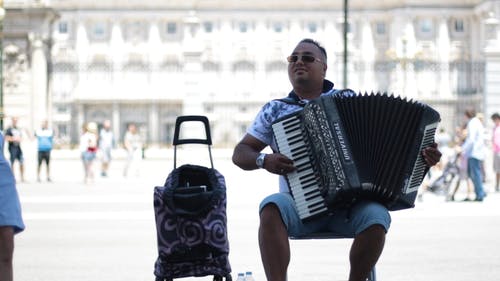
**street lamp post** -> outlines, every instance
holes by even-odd
[[[343,83],[343,87],[347,89],[348,77],[347,79],[348,73],[348,22],[348,13],[349,9],[348,4],[348,0],[344,0],[344,14],[343,35]]]
[[[3,29],[3,22],[5,14],[5,10],[3,7],[3,0],[0,0],[0,131],[3,131],[3,120],[4,116],[3,103],[3,80],[4,82],[3,75],[3,42],[4,38]]]

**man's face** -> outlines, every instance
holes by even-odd
[[[327,67],[325,62],[325,59],[318,47],[313,44],[309,43],[299,43],[290,56],[296,56],[297,60],[294,62],[289,62],[288,67],[288,73],[290,81],[293,86],[306,83],[310,83],[312,85],[318,85],[315,83],[320,83],[322,84],[325,77]],[[306,61],[302,56],[304,55],[311,56],[315,58],[313,61]]]

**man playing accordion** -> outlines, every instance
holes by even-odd
[[[349,281],[365,280],[380,256],[384,246],[386,232],[388,231],[391,221],[388,209],[380,203],[370,200],[362,200],[347,209],[339,210],[332,215],[305,222],[300,219],[284,175],[295,170],[293,161],[278,151],[273,135],[272,124],[277,120],[294,112],[301,110],[303,104],[322,95],[333,93],[333,83],[325,79],[327,67],[327,57],[326,50],[316,41],[309,39],[302,39],[288,58],[288,71],[289,79],[294,89],[287,98],[296,102],[284,102],[280,100],[273,100],[264,105],[245,135],[241,141],[235,147],[232,159],[235,164],[244,170],[265,169],[269,172],[280,175],[280,181],[279,192],[266,197],[260,204],[260,224],[258,233],[261,256],[267,280],[272,281],[285,281],[290,257],[290,250],[288,236],[297,237],[319,232],[332,232],[340,236],[354,237],[353,243],[350,250],[350,268]],[[427,166],[432,166],[439,162],[441,155],[435,143],[421,152]],[[265,154],[260,152],[269,145],[275,153]],[[342,94],[355,94],[344,90]]]

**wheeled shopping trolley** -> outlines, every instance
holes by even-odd
[[[154,268],[155,281],[171,281],[175,278],[208,276],[213,275],[215,281],[231,281],[231,269],[228,257],[229,251],[229,245],[227,233],[226,198],[225,177],[214,168],[211,150],[212,143],[208,118],[204,116],[189,115],[187,116],[179,116],[176,121],[173,143],[174,153],[174,168],[168,176],[163,186],[155,186],[154,191],[154,208],[157,233],[158,255]],[[177,146],[184,144],[198,144],[207,145],[211,167],[188,164],[177,167]],[[206,139],[179,139],[182,122],[202,122],[205,128]]]

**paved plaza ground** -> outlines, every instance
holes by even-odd
[[[123,153],[117,150],[108,178],[97,177],[93,184],[83,184],[83,168],[76,151],[54,151],[52,183],[36,181],[34,156],[27,155],[27,182],[18,184],[27,229],[16,237],[15,262],[15,280],[76,281],[154,281],[153,266],[157,253],[153,206],[153,188],[162,184],[173,167],[172,150],[149,150],[138,174],[125,178],[121,174],[125,164]],[[495,193],[487,182],[488,196],[484,202],[445,202],[444,197],[429,193],[424,194],[422,202],[418,202],[415,208],[391,213],[393,221],[384,252],[377,266],[378,281],[399,281],[403,280],[430,281],[500,280],[500,193]],[[257,238],[258,218],[257,207],[263,197],[277,189],[277,178],[262,171],[244,172],[230,162],[231,150],[214,149],[214,165],[226,177],[228,201],[228,232],[230,244],[230,260],[235,278],[237,272],[252,271],[257,281],[265,281],[259,254]],[[347,280],[349,247],[352,240],[291,241],[292,259],[289,272],[289,281]],[[190,163],[208,165],[204,150],[180,150],[177,164]],[[208,277],[179,279],[182,280],[212,280]],[[464,195],[464,187],[457,196],[459,201]]]

